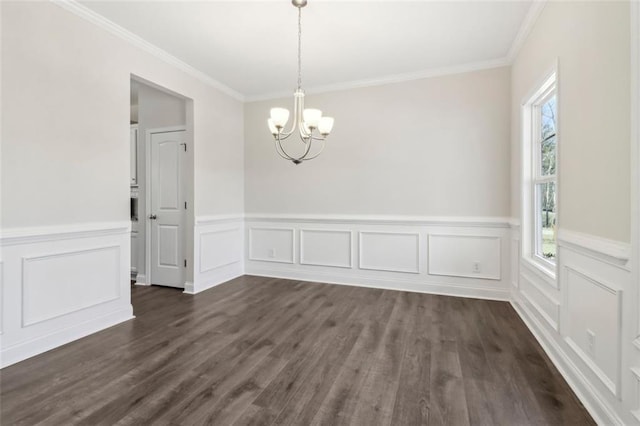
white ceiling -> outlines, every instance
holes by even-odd
[[[302,10],[303,32],[303,88],[308,89],[389,80],[432,73],[438,70],[504,61],[515,41],[532,5],[533,1],[333,1],[309,0],[309,5]],[[286,0],[273,1],[169,1],[81,1],[83,5],[250,99],[290,93],[296,85],[297,10]]]

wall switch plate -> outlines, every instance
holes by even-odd
[[[268,254],[270,258],[275,258],[276,256],[276,252],[274,248],[270,248],[272,249],[269,249]]]

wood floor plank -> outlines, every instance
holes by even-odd
[[[193,424],[278,425],[432,425],[501,424],[518,425],[595,424],[521,320],[508,303],[246,276],[194,296],[161,287],[132,287],[132,300],[136,319],[0,370],[0,424],[87,425]]]
[[[378,305],[378,314],[367,322],[351,353],[347,359],[337,378],[318,412],[310,424],[315,425],[339,425],[351,423],[353,414],[357,408],[363,388],[372,369],[376,367],[374,361],[379,348],[384,344],[383,337],[386,326],[397,301],[398,294],[390,291],[385,291],[382,296]]]
[[[408,297],[416,299],[416,306],[410,317],[410,322],[408,326],[408,339],[403,356],[391,423],[393,425],[428,425],[429,417],[430,384],[431,364],[431,343],[429,331],[431,320],[431,316],[428,309],[433,296],[413,293],[407,293]]]

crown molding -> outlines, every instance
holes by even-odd
[[[391,75],[375,78],[351,81],[347,82],[328,85],[314,86],[305,89],[305,94],[318,94],[337,91],[399,83],[435,77],[465,73],[509,66],[511,63],[507,57],[492,60],[475,62],[448,67],[433,68],[414,72]],[[245,102],[252,102],[282,98],[290,97],[293,91],[284,92],[274,92],[261,95],[249,95],[245,97]]]
[[[509,50],[508,54],[504,57],[491,60],[475,62],[447,67],[434,68],[413,72],[391,75],[368,79],[357,80],[327,85],[315,86],[305,89],[307,94],[315,94],[405,82],[422,79],[492,69],[511,65],[548,0],[534,0],[531,5]],[[191,76],[241,102],[252,102],[290,97],[292,91],[283,91],[245,96],[190,65],[117,24],[74,0],[49,0],[54,4],[110,32],[140,49],[177,68]]]
[[[245,98],[242,94],[234,90],[181,60],[162,49],[152,44],[110,20],[88,8],[82,5],[75,0],[49,0],[54,4],[104,29],[126,41],[132,45],[181,70],[189,75],[239,101],[244,102]]]
[[[547,0],[534,0],[531,5],[513,41],[506,58],[511,63],[513,62],[534,26],[544,7],[546,6]]]

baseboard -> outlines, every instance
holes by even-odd
[[[63,345],[79,339],[134,318],[132,304],[126,307],[118,310],[64,329],[58,330],[54,332],[23,343],[2,349],[0,357],[0,368],[4,368],[11,365]]]
[[[593,418],[598,425],[624,425],[625,423],[616,413],[614,409],[602,398],[599,395],[597,391],[588,381],[573,362],[539,322],[534,315],[524,304],[517,300],[513,299],[510,302],[514,309],[534,336],[554,365]]]
[[[267,277],[299,280],[324,283],[401,291],[481,299],[504,301],[509,301],[509,289],[492,288],[488,287],[470,286],[463,284],[455,284],[429,281],[419,282],[394,278],[368,277],[316,271],[307,271],[249,266],[245,266],[245,274]]]
[[[208,272],[205,277],[201,276],[197,277],[193,282],[185,282],[185,286],[184,293],[194,295],[212,288],[231,280],[244,275],[244,270],[242,262],[230,265],[226,265],[215,270]]]
[[[135,285],[146,286],[151,285],[147,283],[147,280],[146,275],[141,274],[137,274],[136,279]]]

